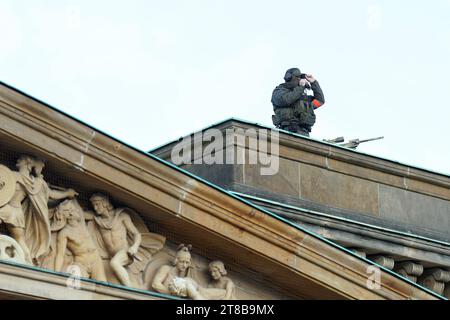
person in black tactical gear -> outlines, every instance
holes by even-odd
[[[321,106],[325,103],[324,95],[318,82],[311,74],[302,74],[298,68],[292,68],[287,70],[284,78],[285,82],[276,87],[273,92],[271,102],[272,102],[275,114],[272,118],[274,125],[278,128],[300,134],[308,137],[315,122],[316,118],[314,110]],[[313,90],[313,95],[309,95],[307,89]]]

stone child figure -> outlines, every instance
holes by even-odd
[[[83,210],[75,200],[67,200],[58,205],[55,212],[54,221],[55,222],[52,226],[52,231],[59,231],[57,235],[56,244],[55,271],[63,271],[64,256],[67,248],[73,254],[73,264],[79,267],[82,277],[89,278],[105,282],[107,281],[103,264],[102,259],[89,233],[85,222]]]
[[[230,278],[226,277],[227,273],[223,262],[218,260],[212,261],[209,265],[209,272],[212,280],[210,282],[208,286],[210,288],[222,289],[226,290],[226,295],[221,299],[226,300],[233,300],[235,299],[234,295],[234,291],[235,287],[233,282]]]
[[[130,275],[125,267],[133,263],[133,259],[138,251],[142,239],[140,233],[127,213],[125,209],[115,209],[111,203],[108,197],[102,194],[95,194],[91,196],[90,201],[95,211],[95,216],[91,217],[86,216],[86,219],[92,218],[94,223],[94,231],[97,236],[97,242],[110,259],[110,265],[114,273],[122,284],[126,286],[131,286]]]
[[[324,95],[318,82],[311,74],[302,74],[298,68],[292,68],[287,70],[284,78],[285,82],[276,87],[273,92],[271,101],[276,115],[272,117],[275,127],[286,130],[306,136],[309,136],[311,129],[315,122],[316,118],[314,110],[321,106],[325,103]],[[312,96],[307,94],[306,88],[312,89],[314,95]]]

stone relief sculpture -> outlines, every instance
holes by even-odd
[[[227,273],[223,262],[218,260],[215,261],[212,261],[209,265],[209,271],[211,278],[211,280],[208,286],[210,288],[222,289],[226,291],[225,295],[222,300],[235,300],[234,293],[235,287],[233,282],[230,278],[226,277]]]
[[[224,289],[210,288],[206,288],[202,287],[194,280],[188,277],[184,278],[176,277],[168,284],[169,294],[172,295],[187,298],[195,300],[224,300],[225,294],[226,294]]]
[[[182,243],[178,248],[172,267],[169,265],[164,265],[159,268],[154,277],[152,284],[152,288],[158,292],[196,300],[214,300],[231,299],[233,295],[234,286],[230,279],[217,280],[217,287],[211,286],[207,288],[200,285],[195,279],[193,268],[191,253],[190,254],[191,245],[186,246]],[[223,264],[222,262],[223,270],[225,270]]]
[[[182,243],[178,248],[174,261],[172,266],[168,265],[164,265],[159,268],[154,277],[152,284],[152,288],[158,292],[166,294],[172,294],[176,295],[177,291],[183,291],[179,286],[185,284],[178,280],[177,279],[174,283],[174,279],[183,278],[190,278],[193,282],[193,271],[192,267],[190,249],[191,251],[191,245],[186,246]]]
[[[6,166],[1,166],[1,171],[2,199],[0,210],[0,221],[5,224],[10,235],[21,247],[24,253],[26,262],[31,264],[31,255],[25,240],[25,216],[22,207],[22,202],[27,196],[25,189],[19,181],[26,179],[31,179],[31,158],[23,156],[18,159],[16,165],[18,172],[11,172]]]
[[[2,182],[4,185],[2,189],[2,200],[3,204],[0,208],[0,218],[1,222],[5,223],[10,234],[20,245],[24,253],[26,262],[30,264],[39,264],[39,258],[47,253],[50,245],[50,226],[48,214],[48,203],[49,199],[53,199],[57,200],[76,196],[77,194],[74,190],[70,189],[63,191],[53,190],[49,188],[42,175],[42,170],[45,166],[43,161],[27,156],[21,156],[17,161],[16,167],[18,168],[18,172],[11,172],[7,167],[2,166],[1,172]]]
[[[90,226],[90,230],[103,258],[110,259],[109,264],[113,272],[122,285],[133,286],[129,272],[136,274],[141,273],[144,269],[146,263],[150,260],[152,255],[163,248],[165,241],[165,237],[157,234],[149,233],[144,224],[145,232],[141,233],[136,226],[131,217],[137,215],[134,211],[128,208],[121,208],[115,209],[106,195],[100,194],[95,194],[91,196],[90,200],[95,212],[86,215],[86,219],[91,221]],[[134,283],[134,286],[140,287],[143,283]]]
[[[32,158],[31,163],[32,169],[34,173],[34,182],[32,188],[32,193],[28,194],[27,198],[23,204],[26,220],[26,240],[27,244],[30,249],[31,257],[35,264],[39,264],[39,259],[48,253],[50,246],[50,240],[51,236],[48,203],[50,199],[55,200],[60,200],[68,198],[73,198],[79,194],[74,189],[64,189],[56,190],[49,187],[42,174],[45,165],[44,160]]]
[[[25,255],[20,245],[12,238],[8,236],[2,235],[0,235],[0,260],[18,263],[26,263],[25,256]]]
[[[67,248],[72,253],[73,259],[72,265],[77,266],[82,277],[90,278],[101,281],[107,281],[101,256],[90,235],[87,228],[84,216],[84,212],[76,200],[66,200],[57,206],[54,216],[54,222],[52,226],[52,231],[57,231],[56,246],[55,271],[63,271],[64,256]]]
[[[17,160],[16,166],[18,171],[12,171],[4,165],[0,165],[0,223],[4,224],[10,236],[0,234],[0,260],[32,264],[62,272],[67,271],[67,267],[77,266],[81,276],[100,281],[117,282],[126,286],[147,289],[150,282],[150,289],[162,293],[196,300],[211,299],[234,299],[235,285],[229,277],[222,261],[213,261],[197,278],[191,254],[192,246],[182,244],[178,248],[170,266],[168,251],[162,252],[167,238],[159,234],[150,233],[145,223],[136,212],[129,208],[115,208],[107,195],[96,193],[90,196],[89,203],[94,210],[83,209],[75,197],[79,195],[75,190],[49,186],[42,173],[46,165],[43,160],[24,155]],[[151,266],[153,258],[159,251],[164,259]],[[56,207],[49,208],[49,200],[58,200]],[[150,278],[144,277],[148,270]],[[210,279],[208,284],[207,273]]]

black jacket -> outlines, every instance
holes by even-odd
[[[305,97],[305,87],[299,85],[294,87],[289,83],[283,83],[276,87],[273,92],[271,101],[273,105],[274,109],[281,107],[288,107],[292,106],[303,97]],[[325,103],[325,100],[323,92],[317,80],[311,83],[311,88],[314,92],[314,96],[309,98],[310,102],[312,102],[315,109],[319,107]]]

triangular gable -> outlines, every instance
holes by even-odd
[[[46,159],[54,181],[61,185],[78,189],[83,197],[98,191],[106,193],[118,203],[139,212],[151,231],[165,236],[172,244],[187,243],[193,244],[194,252],[208,260],[221,259],[232,270],[244,277],[252,278],[260,284],[262,297],[268,297],[264,292],[268,287],[283,296],[292,298],[329,299],[433,299],[439,296],[412,283],[405,281],[391,272],[381,267],[381,285],[374,289],[367,285],[369,267],[375,265],[316,235],[152,155],[147,154],[115,139],[61,112],[6,85],[0,87],[0,134],[5,150],[18,154],[27,153]]]

